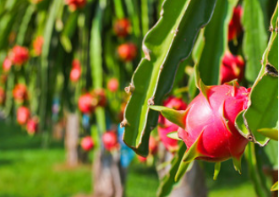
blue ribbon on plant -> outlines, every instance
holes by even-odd
[[[118,126],[118,139],[120,146],[120,164],[122,167],[127,168],[129,166],[135,155],[134,151],[125,144],[123,140],[124,128],[121,128],[119,124]]]

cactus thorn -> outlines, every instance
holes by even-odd
[[[128,125],[128,123],[127,119],[124,119],[120,124],[121,129],[122,128]]]
[[[135,89],[134,85],[131,83],[130,84],[130,85],[124,88],[125,92],[129,94],[130,93],[132,93]]]
[[[152,98],[148,99],[148,105],[154,105],[155,104],[154,101],[154,97],[150,97]]]
[[[148,61],[152,60],[150,58],[150,51],[143,43],[142,49],[145,55],[145,59],[149,60]]]
[[[270,32],[273,32],[274,28],[273,30],[273,26],[270,26],[269,29]]]

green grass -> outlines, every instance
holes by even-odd
[[[73,169],[70,169],[64,166],[65,158],[65,153],[63,147],[63,142],[51,142],[48,149],[42,149],[42,136],[40,135],[33,137],[28,136],[25,132],[18,127],[13,125],[7,125],[0,122],[0,197],[68,197],[79,193],[88,194],[92,193],[91,170],[91,164],[83,165]],[[232,162],[228,161],[223,164],[217,181],[212,181],[213,169],[213,164],[205,163],[203,164],[206,171],[207,183],[209,191],[209,197],[236,197],[256,196],[254,192],[253,187],[247,176],[245,165],[243,165],[243,174],[241,175],[234,171]],[[159,183],[157,175],[154,167],[147,167],[134,161],[129,169],[127,180],[127,189],[126,191],[127,197],[155,197]]]

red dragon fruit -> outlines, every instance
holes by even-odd
[[[3,62],[3,63],[2,67],[4,72],[7,72],[11,69],[12,65],[12,60],[8,57],[6,57]]]
[[[111,78],[108,82],[107,86],[108,90],[112,92],[116,92],[118,90],[119,84],[118,79],[114,78]]]
[[[126,37],[129,33],[131,28],[131,24],[130,24],[129,20],[124,18],[125,19],[120,19],[115,22],[114,26],[114,30],[115,34],[119,37]]]
[[[226,82],[228,82],[234,79],[238,79],[239,82],[243,77],[245,64],[241,56],[235,56],[228,51],[227,51],[224,56],[222,61],[221,70],[220,68],[221,74],[221,82],[222,84]]]
[[[154,106],[154,110],[161,111],[163,115],[180,126],[178,130],[178,135],[185,143],[188,149],[183,159],[188,163],[195,159],[210,161],[219,163],[232,157],[236,171],[240,171],[240,165],[241,157],[248,142],[249,141],[239,133],[234,124],[237,116],[241,111],[247,108],[250,90],[243,87],[238,87],[225,84],[226,85],[204,87],[202,92],[190,103],[186,110],[175,111],[162,107],[159,109]]]
[[[66,4],[68,5],[70,10],[73,11],[78,10],[76,9],[81,8],[85,6],[86,2],[86,0],[65,0]]]
[[[22,102],[27,99],[28,95],[27,93],[27,89],[25,85],[23,84],[17,84],[13,90],[13,95],[14,99],[18,102]]]
[[[0,85],[0,105],[2,105],[4,103],[5,99],[6,95],[5,97],[5,91]]]
[[[82,138],[81,142],[81,146],[83,150],[87,151],[91,151],[89,150],[93,149],[94,145],[94,143],[91,136],[87,136],[83,138]]]
[[[77,82],[79,79],[81,75],[81,66],[79,60],[75,59],[74,61],[73,59],[72,65],[72,69],[70,73],[70,80],[73,82]]]
[[[104,107],[106,105],[107,101],[105,91],[103,88],[97,88],[96,90],[95,88],[92,94],[96,97],[97,101],[97,106]]]
[[[17,113],[17,122],[21,125],[25,125],[27,122],[29,118],[30,114],[30,112],[28,108],[23,106],[22,106],[18,108]]]
[[[131,61],[136,57],[137,53],[137,48],[135,44],[131,43],[126,43],[121,45],[117,48],[119,56],[123,61],[127,62]]]
[[[240,6],[238,6],[234,8],[233,15],[231,20],[229,24],[228,36],[228,40],[230,41],[235,39],[241,34],[242,30],[241,19],[243,11],[242,7]]]
[[[26,127],[28,134],[33,135],[37,132],[38,128],[38,119],[37,117],[34,117],[30,118],[27,122]]]
[[[44,40],[43,36],[40,36],[36,37],[33,43],[33,46],[34,52],[36,56],[40,56],[42,52],[42,48],[43,46]]]
[[[18,46],[14,46],[10,55],[11,59],[13,63],[14,64],[18,66],[20,66],[25,63],[26,63],[29,58],[29,52],[27,48],[20,46],[16,45]]]
[[[171,152],[172,152],[178,149],[178,144],[177,140],[167,137],[167,134],[174,131],[177,131],[179,127],[175,124],[171,122],[165,118],[161,115],[160,114],[159,121],[158,131],[160,138],[160,139],[166,148]],[[171,108],[177,110],[185,110],[187,106],[186,103],[184,103],[182,99],[174,97],[175,96],[170,96],[163,103],[165,107]]]
[[[84,113],[90,113],[94,111],[95,107],[96,107],[98,102],[96,98],[94,98],[90,93],[86,93],[82,95],[79,98],[78,102],[78,106],[81,112]]]
[[[112,131],[108,131],[104,133],[102,137],[102,139],[104,146],[106,150],[111,151],[114,149],[118,148],[118,141],[116,132]]]

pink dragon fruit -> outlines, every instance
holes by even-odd
[[[161,115],[160,114],[159,121],[158,131],[160,138],[160,139],[166,148],[171,152],[173,152],[177,150],[178,146],[178,141],[174,139],[167,137],[167,134],[174,131],[177,131],[179,127],[175,124],[171,122],[165,118]],[[175,96],[170,96],[164,101],[163,105],[166,107],[171,108],[177,110],[185,110],[187,106],[186,103],[184,103],[182,99],[174,97]]]
[[[202,91],[189,105],[186,110],[182,110],[178,111],[158,106],[150,106],[153,110],[161,111],[163,115],[173,122],[179,125],[178,133],[178,137],[184,141],[187,147],[187,152],[182,159],[188,163],[196,159],[210,161],[219,163],[228,159],[232,158],[236,170],[240,171],[241,165],[241,157],[248,142],[249,141],[239,133],[234,124],[237,116],[241,111],[247,108],[250,90],[243,87],[238,87],[225,84],[224,85],[212,86],[200,88]]]
[[[222,84],[226,82],[228,82],[234,79],[236,79],[240,81],[243,77],[245,64],[241,56],[235,56],[228,51],[227,51],[224,56],[222,62],[221,69],[220,67],[221,75],[221,82]]]
[[[91,136],[87,136],[83,138],[82,138],[81,142],[81,146],[83,150],[88,151],[89,151],[94,148],[94,143]]]
[[[242,7],[240,6],[238,6],[234,8],[233,15],[231,20],[229,24],[228,36],[228,40],[230,41],[237,38],[241,33],[242,31],[241,19],[243,11]]]

